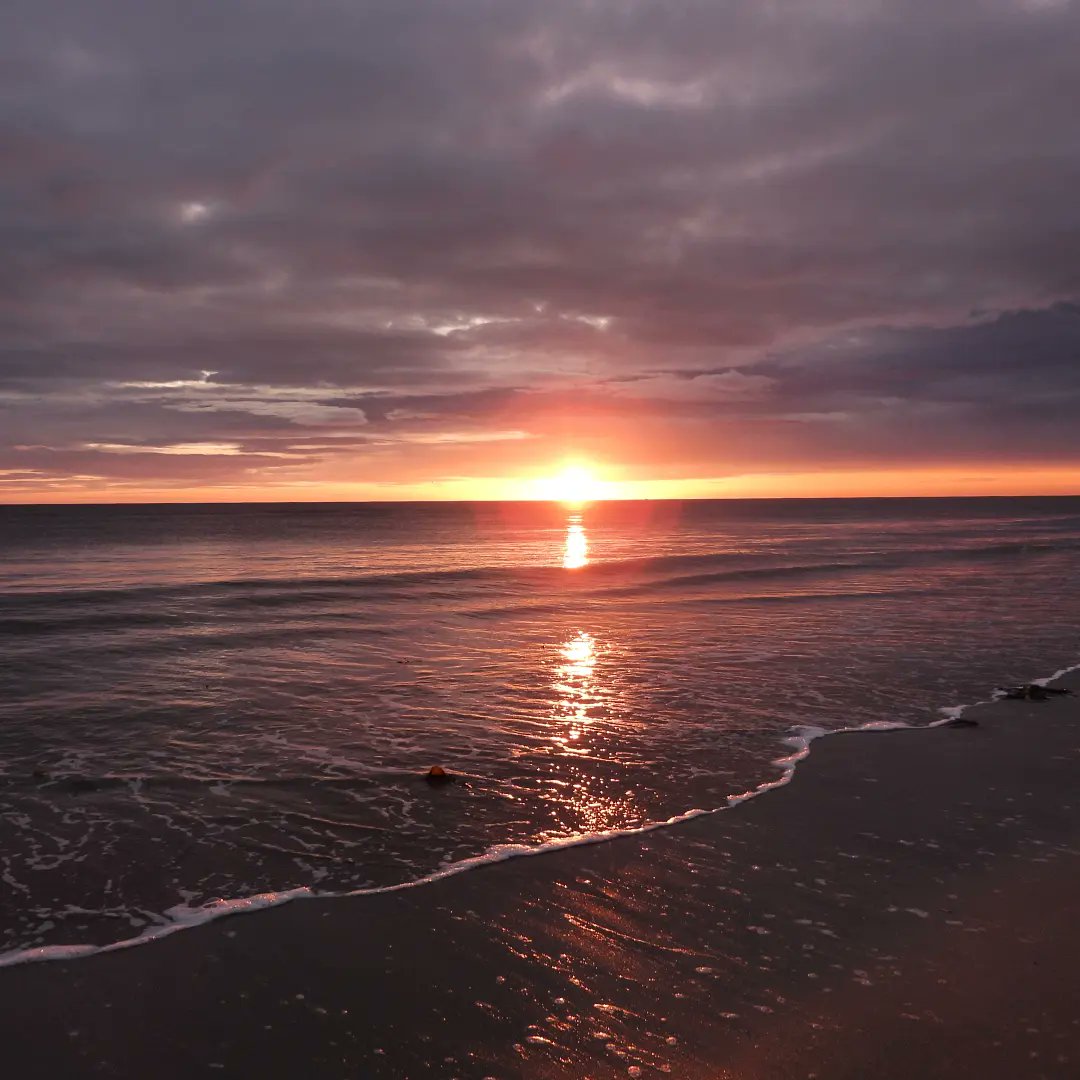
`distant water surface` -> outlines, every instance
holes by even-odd
[[[530,843],[632,826],[707,807],[774,777],[783,737],[799,726],[848,727],[881,720],[930,723],[940,708],[983,698],[998,682],[1029,680],[1080,660],[1080,498],[930,500],[814,500],[596,504],[576,509],[540,504],[416,504],[0,508],[0,952],[38,944],[118,941],[161,921],[169,907],[304,885],[337,890],[411,880],[502,843]],[[439,763],[467,781],[431,789],[420,775]]]

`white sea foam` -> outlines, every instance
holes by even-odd
[[[809,756],[813,742],[830,735],[889,731],[912,728],[903,722],[877,721],[858,726],[830,730],[813,724],[796,727],[784,741],[793,751],[772,763],[781,769],[781,775],[744,792],[728,796],[725,806],[708,809],[691,809],[668,819],[630,828],[587,833],[535,845],[519,844],[497,844],[479,855],[457,861],[420,878],[389,885],[342,891],[317,891],[307,886],[229,899],[218,899],[197,907],[179,904],[163,913],[168,921],[152,926],[135,936],[105,945],[75,944],[33,947],[0,953],[0,968],[35,962],[71,960],[140,946],[225,917],[258,911],[299,900],[343,898],[386,894],[421,887],[480,868],[517,858],[538,856],[564,849],[592,845],[672,827],[695,818],[720,813],[790,783],[800,762]],[[976,705],[988,704],[1002,696],[1000,691],[984,701],[941,708],[942,718],[926,726],[932,728],[944,725]],[[1080,669],[1080,663],[1060,669],[1050,676],[1032,681],[1044,686]]]
[[[942,717],[928,726],[937,727],[945,725],[960,717],[967,711],[978,706],[990,704],[1005,697],[1005,691],[999,688],[994,690],[989,698],[974,702],[953,706],[939,708]],[[1032,680],[1032,685],[1047,686],[1073,672],[1080,671],[1080,663],[1060,668],[1053,675]]]
[[[1045,678],[1034,680],[1035,684],[1046,686],[1074,672],[1080,671],[1080,662],[1060,669],[1052,675]]]
[[[390,885],[342,891],[316,891],[307,886],[276,892],[268,892],[247,897],[215,900],[201,906],[176,905],[163,913],[169,921],[152,927],[133,937],[101,946],[79,944],[36,947],[9,951],[0,955],[0,968],[26,963],[54,960],[68,960],[126,949],[160,940],[182,930],[189,929],[225,917],[257,911],[302,899],[326,899],[368,896],[402,891],[423,886],[485,866],[515,858],[536,856],[562,849],[601,843],[621,837],[644,834],[711,813],[716,810],[693,809],[667,819],[634,828],[589,833],[536,845],[514,844],[496,845],[479,855],[449,864],[432,873],[417,879]]]
[[[784,742],[793,748],[793,752],[787,756],[774,760],[773,764],[783,769],[781,776],[774,780],[764,782],[740,794],[728,796],[728,805],[732,807],[792,782],[797,764],[809,755],[812,743],[818,739],[831,735],[862,732],[899,730],[910,727],[906,722],[876,721],[859,726],[834,729],[828,729],[814,725],[806,725],[795,728]]]
[[[309,898],[315,895],[310,888],[302,887],[291,890],[265,893],[247,897],[213,901],[202,906],[193,908],[186,905],[177,905],[163,913],[169,921],[156,925],[133,937],[101,946],[79,944],[47,946],[11,951],[0,955],[0,968],[24,963],[54,960],[68,960],[125,949],[159,940],[181,930],[192,928],[225,916],[246,913],[280,905],[296,899]]]

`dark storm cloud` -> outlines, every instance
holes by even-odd
[[[392,441],[488,431],[553,432],[555,412],[583,402],[613,418],[671,416],[745,433],[747,462],[899,460],[912,453],[1075,460],[1080,454],[1069,411],[1077,402],[1075,309],[1056,305],[1080,295],[1080,146],[1073,115],[1080,92],[1080,11],[1065,0],[699,2],[428,0],[277,2],[10,0],[0,25],[0,469],[215,479],[355,453]],[[714,454],[702,435],[686,468],[707,475]]]
[[[725,431],[771,464],[798,460],[801,445],[813,447],[816,464],[958,461],[1048,461],[1048,449],[1062,461],[1080,461],[1080,306],[1061,303],[1046,310],[1006,313],[993,319],[948,328],[853,331],[816,348],[797,348],[742,369],[635,377],[608,387],[619,395],[662,400],[689,419],[722,421]]]

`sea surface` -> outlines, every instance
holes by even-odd
[[[1042,677],[1080,661],[1080,497],[534,504],[396,504],[0,507],[0,955],[42,946],[111,943],[150,932],[210,903],[299,888],[338,893],[412,881],[509,844],[539,845],[666,820],[694,809],[711,809],[776,778],[792,732],[891,722],[931,724],[948,708],[988,698],[995,686]],[[455,782],[432,787],[422,777],[435,764],[454,774]]]

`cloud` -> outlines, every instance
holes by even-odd
[[[610,390],[617,395],[664,403],[686,402],[704,404],[742,402],[759,400],[768,395],[776,382],[769,376],[735,370],[711,373],[669,374],[635,377],[611,383]]]
[[[239,445],[224,443],[190,443],[159,445],[99,443],[84,443],[80,449],[122,454],[161,454],[173,456],[232,456],[241,453]]]
[[[38,3],[10,0],[0,19],[0,467],[26,487],[40,476],[79,475],[222,483],[300,468],[307,483],[339,471],[386,480],[442,467],[477,468],[502,432],[521,434],[500,468],[577,444],[613,460],[668,461],[697,476],[737,467],[904,460],[913,456],[1077,461],[1076,307],[1080,291],[1080,146],[1072,116],[1080,88],[1080,10],[1074,2],[972,0],[962,8],[929,0],[728,2],[617,0],[362,0],[153,3],[137,0]],[[105,446],[222,446],[218,454],[116,453]]]

